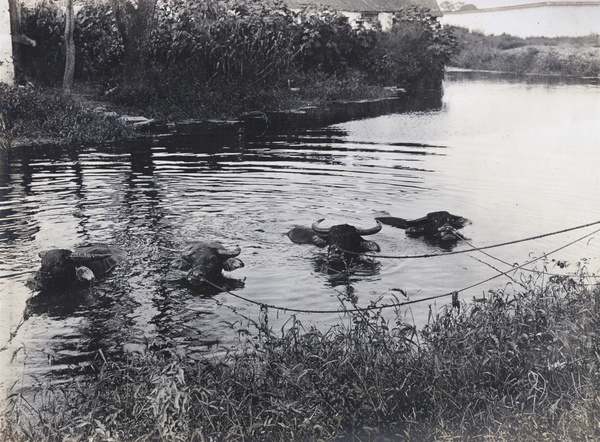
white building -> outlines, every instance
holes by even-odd
[[[393,15],[404,8],[412,6],[419,6],[429,9],[431,15],[438,17],[442,15],[436,0],[283,0],[287,7],[293,10],[297,10],[309,6],[319,6],[326,7],[339,12],[348,17],[351,23],[363,20],[377,20],[381,26],[383,31],[387,31],[391,28]]]
[[[505,6],[483,7],[474,10],[451,12],[444,12],[440,20],[443,25],[451,25],[463,27],[473,31],[478,31],[490,35],[508,34],[520,37],[529,37],[534,36],[549,37],[570,36],[568,37],[586,36],[592,34],[600,34],[600,1],[557,1],[529,2],[521,0],[519,4],[513,0],[509,2],[505,1]]]

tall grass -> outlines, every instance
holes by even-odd
[[[600,437],[599,307],[600,288],[586,285],[586,279],[539,276],[524,277],[504,290],[492,291],[482,298],[441,311],[420,333],[400,320],[400,310],[393,321],[385,320],[380,309],[345,316],[343,323],[324,332],[307,328],[293,318],[285,331],[275,332],[269,327],[268,311],[263,310],[254,335],[242,334],[238,344],[220,358],[196,362],[149,352],[142,356],[99,364],[97,378],[87,383],[75,383],[60,389],[40,389],[34,401],[16,393],[3,420],[2,433],[9,440],[296,440],[373,440],[377,439],[450,440],[514,439],[519,440],[585,440]]]

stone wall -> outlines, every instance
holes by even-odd
[[[569,37],[586,36],[592,34],[600,34],[600,2],[577,2],[582,5],[557,4],[548,4],[548,2],[511,7],[481,9],[472,11],[456,12],[452,13],[446,12],[440,20],[443,25],[451,25],[463,27],[473,31],[479,31],[489,35],[500,35],[504,33],[520,37],[530,37],[534,36],[549,37],[556,37],[565,36]]]

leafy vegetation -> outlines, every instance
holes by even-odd
[[[64,47],[63,42],[65,13],[53,3],[41,2],[33,9],[23,9],[22,32],[37,42],[35,47],[25,45],[21,47],[21,64],[17,66],[17,74],[21,82],[28,81],[47,86],[61,84],[64,67]],[[76,16],[74,35],[76,51],[76,77],[81,80],[108,80],[116,76],[123,61],[123,46],[116,28],[113,11],[106,4],[92,7],[86,6],[79,9]]]
[[[243,112],[273,110],[317,103],[328,98],[370,98],[383,95],[384,86],[402,86],[408,89],[440,88],[446,64],[454,44],[453,39],[425,9],[410,8],[398,13],[391,33],[382,33],[377,23],[363,22],[351,24],[345,16],[327,9],[306,8],[300,11],[290,11],[280,1],[220,0],[201,2],[194,0],[142,0],[135,9],[127,2],[115,0],[108,5],[86,2],[78,9],[75,20],[74,38],[76,50],[75,92],[80,84],[94,84],[100,93],[92,99],[92,104],[103,100],[109,107],[122,106],[163,122],[179,119],[234,118]],[[57,94],[50,90],[44,98],[47,108],[46,123],[35,127],[22,118],[44,111],[34,102],[42,93],[37,86],[60,86],[64,67],[64,12],[52,2],[42,2],[33,8],[23,10],[22,32],[38,42],[37,46],[23,47],[17,72],[19,83],[28,87],[12,93],[14,104],[35,106],[30,109],[15,109],[10,112],[13,123],[9,136],[35,138],[50,129],[44,138],[63,143],[78,142],[80,129],[68,126],[75,120],[82,120],[71,105],[59,114],[64,124],[60,125],[58,116],[50,114],[63,107],[64,101],[50,102]],[[98,141],[111,139],[114,132],[99,136]],[[101,126],[89,132],[96,134],[102,130]],[[69,109],[75,114],[67,116]]]
[[[4,86],[0,86],[0,92],[3,97],[4,107],[3,112],[4,128],[3,132],[8,135],[17,134],[22,134],[41,144],[53,144],[58,140],[68,144],[85,144],[96,143],[128,138],[133,135],[132,130],[119,122],[116,115],[99,110],[91,109],[70,97],[65,96],[58,90],[39,89],[31,85],[23,88],[11,88]]]
[[[493,70],[523,74],[558,75],[568,75],[582,77],[595,77],[600,76],[600,46],[597,36],[591,35],[587,37],[568,37],[546,38],[540,37],[522,38],[504,34],[499,36],[487,36],[478,32],[473,32],[460,28],[453,28],[452,31],[457,38],[458,44],[456,52],[452,55],[449,64],[454,67],[483,70]]]
[[[385,82],[392,78],[395,84],[401,84],[408,88],[422,88],[437,89],[441,88],[445,68],[455,48],[456,40],[453,34],[442,28],[436,18],[423,14],[421,9],[414,7],[405,9],[403,14],[396,15],[391,32],[381,34],[370,58],[372,75],[380,82]]]
[[[600,376],[598,356],[600,352],[600,288],[590,285],[584,268],[578,278],[530,274],[480,299],[444,310],[420,333],[400,320],[387,321],[375,304],[370,312],[348,314],[346,322],[325,332],[305,328],[293,319],[286,331],[276,335],[269,327],[268,311],[263,310],[254,335],[240,329],[240,341],[221,358],[195,362],[158,352],[109,362],[99,357],[97,377],[92,383],[74,382],[66,387],[41,388],[34,400],[15,394],[4,420],[3,434],[12,440],[203,440],[207,439],[262,440],[378,440],[382,439],[435,440],[478,440],[487,438],[525,440],[585,440],[600,437]]]

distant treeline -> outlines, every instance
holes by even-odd
[[[540,37],[522,38],[505,34],[497,36],[488,36],[478,32],[471,32],[463,28],[454,27],[448,29],[457,37],[457,48],[453,55],[449,64],[454,67],[481,70],[491,70],[527,74],[550,75],[563,75],[583,77],[595,77],[600,75],[600,39],[598,35],[592,35],[585,37],[558,37],[554,38]]]

